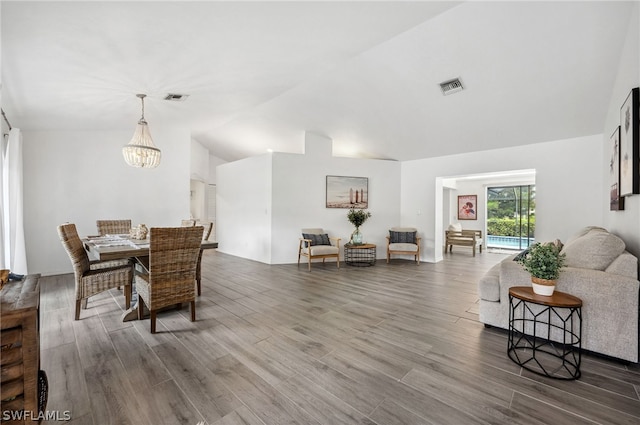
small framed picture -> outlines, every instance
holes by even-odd
[[[610,198],[610,210],[613,211],[624,210],[624,197],[620,197],[620,150],[621,152],[620,143],[620,127],[618,126],[610,138],[609,145],[609,164]]]
[[[477,195],[463,195],[458,197],[458,220],[477,220]]]
[[[640,193],[640,127],[639,123],[640,119],[639,114],[639,88],[633,88],[622,106],[620,113],[620,183],[619,192],[620,196],[626,196]]]

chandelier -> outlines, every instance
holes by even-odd
[[[125,161],[131,166],[141,168],[154,168],[159,165],[161,157],[161,150],[155,147],[146,121],[144,117],[144,102],[145,94],[137,94],[136,96],[141,99],[142,105],[142,116],[137,125],[133,136],[130,142],[124,146],[122,151]]]

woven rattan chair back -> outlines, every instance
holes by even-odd
[[[76,279],[77,280],[86,272],[90,270],[90,262],[81,240],[78,235],[75,224],[68,223],[58,226],[58,233],[61,241],[70,258],[73,266]]]
[[[129,219],[125,220],[97,220],[96,223],[98,234],[102,236],[109,234],[129,234],[132,226],[132,221]]]
[[[189,302],[191,306],[191,319],[195,321],[195,289],[196,269],[202,238],[203,228],[199,226],[190,227],[150,228],[150,243],[148,275],[144,274],[136,276],[136,286],[141,303],[138,313],[142,313],[142,307],[145,303],[151,313],[151,332],[155,334],[155,317],[158,310],[168,306]]]
[[[131,264],[109,267],[93,267],[84,248],[83,244],[78,235],[75,224],[67,224],[59,225],[57,229],[61,242],[70,258],[74,269],[75,281],[75,295],[76,301],[75,316],[75,320],[79,320],[81,303],[86,304],[87,299],[91,296],[113,288],[125,287],[125,308],[129,308],[131,296],[131,286],[133,278],[133,267]]]

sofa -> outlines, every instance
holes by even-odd
[[[638,259],[627,251],[624,240],[600,227],[591,226],[582,229],[563,243],[561,252],[566,255],[565,265],[557,282],[556,289],[578,297],[582,300],[582,349],[638,364],[639,352],[639,328],[638,324],[640,283],[638,279]],[[531,286],[530,276],[516,260],[516,255],[511,255],[493,267],[478,282],[479,300],[479,320],[486,325],[507,329],[509,324],[509,288],[513,286]]]

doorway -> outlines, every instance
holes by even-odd
[[[499,186],[487,188],[487,214],[486,223],[487,235],[486,240],[487,248],[495,248],[513,250],[523,250],[535,242],[535,185],[515,185],[513,186]]]

